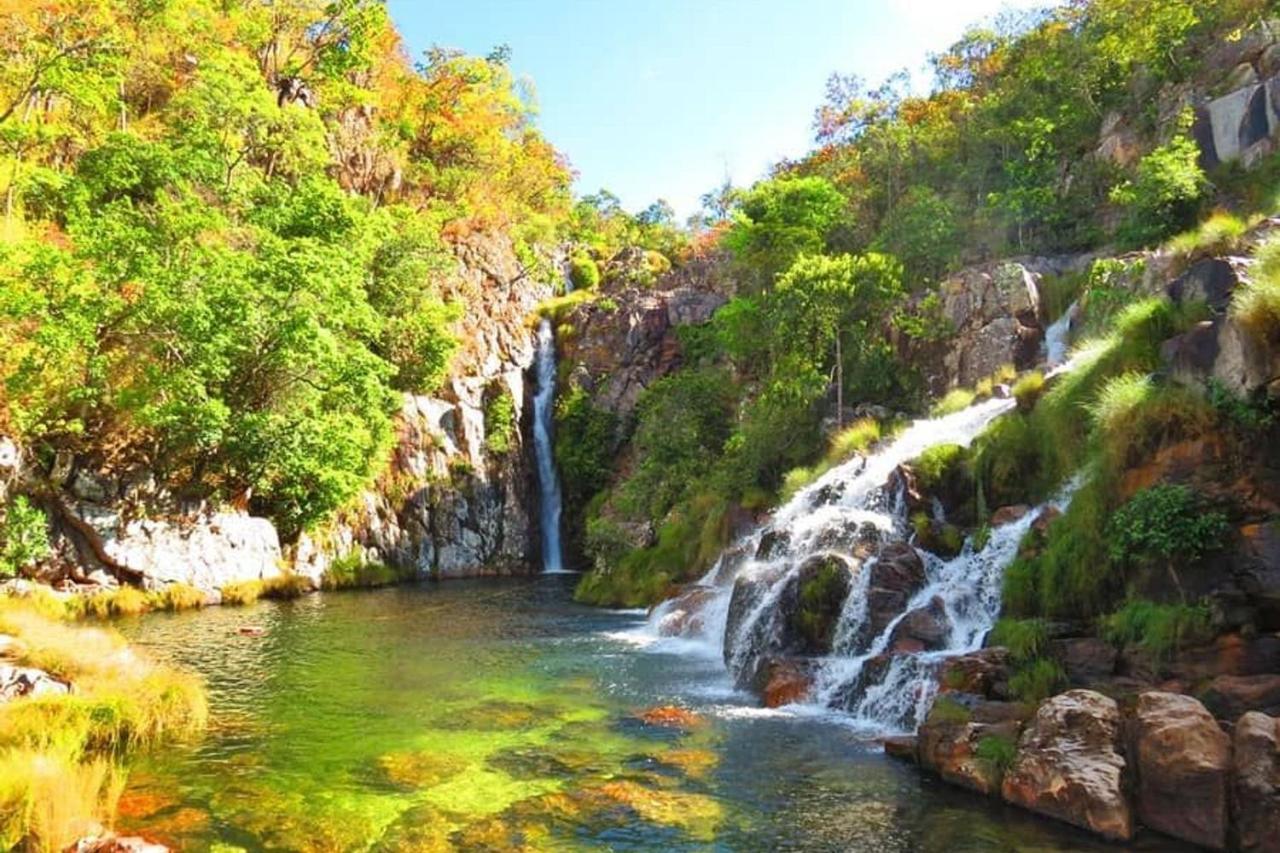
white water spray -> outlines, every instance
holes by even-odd
[[[540,521],[543,573],[563,573],[564,569],[560,532],[561,510],[561,491],[553,453],[553,427],[556,368],[555,342],[550,320],[544,317],[539,324],[535,365],[537,386],[534,402],[534,444],[540,499]]]

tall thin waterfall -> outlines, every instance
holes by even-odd
[[[1070,335],[1077,312],[1078,302],[1073,302],[1063,313],[1060,317],[1047,328],[1045,334],[1045,359],[1047,368],[1057,368],[1063,365],[1067,360],[1070,348]]]
[[[537,387],[534,399],[534,439],[537,474],[540,496],[540,520],[543,573],[560,573],[564,571],[560,532],[561,510],[561,494],[552,441],[556,376],[556,357],[554,336],[550,320],[543,317],[538,328],[536,359],[536,373]]]
[[[749,679],[785,625],[784,600],[795,592],[802,566],[813,556],[836,556],[851,568],[850,590],[838,620],[831,654],[807,661],[814,680],[808,703],[848,713],[864,729],[878,734],[914,729],[933,700],[935,670],[943,657],[979,649],[998,616],[1003,572],[1016,556],[1018,544],[1039,513],[1035,510],[994,530],[980,548],[968,541],[959,555],[948,561],[922,551],[923,579],[908,592],[905,604],[888,623],[872,619],[872,577],[889,565],[890,542],[909,542],[912,536],[903,485],[893,472],[929,447],[942,444],[967,445],[996,418],[1014,408],[1013,400],[991,399],[944,417],[917,421],[887,446],[834,468],[779,509],[769,523],[726,550],[695,590],[656,607],[646,630],[661,637],[682,637],[681,646],[720,655],[739,684]],[[911,612],[924,610],[937,614],[944,634],[934,650],[910,652],[895,648],[895,630]],[[1052,502],[1061,508],[1070,497],[1070,487]]]

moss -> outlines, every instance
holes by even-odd
[[[1025,414],[1032,411],[1044,392],[1046,383],[1044,375],[1039,371],[1031,371],[1018,379],[1012,387],[1012,393],[1017,403],[1019,411]]]
[[[931,408],[930,414],[934,417],[939,417],[960,412],[973,404],[976,395],[972,390],[957,388],[949,392]]]
[[[329,590],[360,588],[373,588],[391,585],[405,581],[412,577],[412,572],[393,568],[378,562],[366,562],[360,553],[353,552],[333,561],[324,574],[321,583],[322,589]]]
[[[817,566],[809,569],[801,579],[797,595],[798,605],[788,616],[791,630],[803,639],[808,652],[818,654],[830,651],[837,623],[849,588],[848,569],[840,558],[833,556],[823,557]]]
[[[485,446],[489,452],[499,455],[509,454],[515,446],[517,438],[517,420],[513,396],[506,387],[501,387],[490,392],[487,396],[484,407]]]
[[[952,698],[945,696],[941,696],[934,703],[928,715],[928,723],[935,725],[967,724],[972,718],[972,714],[969,709]]]
[[[974,750],[975,757],[1001,776],[1011,767],[1017,755],[1017,743],[1013,738],[1003,735],[985,735],[979,739]]]

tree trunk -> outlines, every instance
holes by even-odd
[[[836,415],[837,433],[843,429],[843,363],[842,354],[841,337],[838,332],[835,337],[836,365],[836,388],[837,410]]]

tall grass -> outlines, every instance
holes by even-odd
[[[880,423],[873,418],[862,418],[839,432],[832,439],[828,456],[831,461],[843,461],[856,453],[865,452],[882,438],[882,429]]]
[[[1251,270],[1251,281],[1234,293],[1231,312],[1245,328],[1264,341],[1273,342],[1280,340],[1280,238],[1272,238],[1260,246],[1256,252],[1254,265]]]
[[[1207,255],[1221,255],[1237,251],[1243,246],[1243,238],[1250,228],[1259,222],[1262,217],[1256,216],[1246,218],[1226,211],[1216,211],[1195,228],[1171,238],[1166,245],[1166,249],[1172,253],[1184,256]]]

